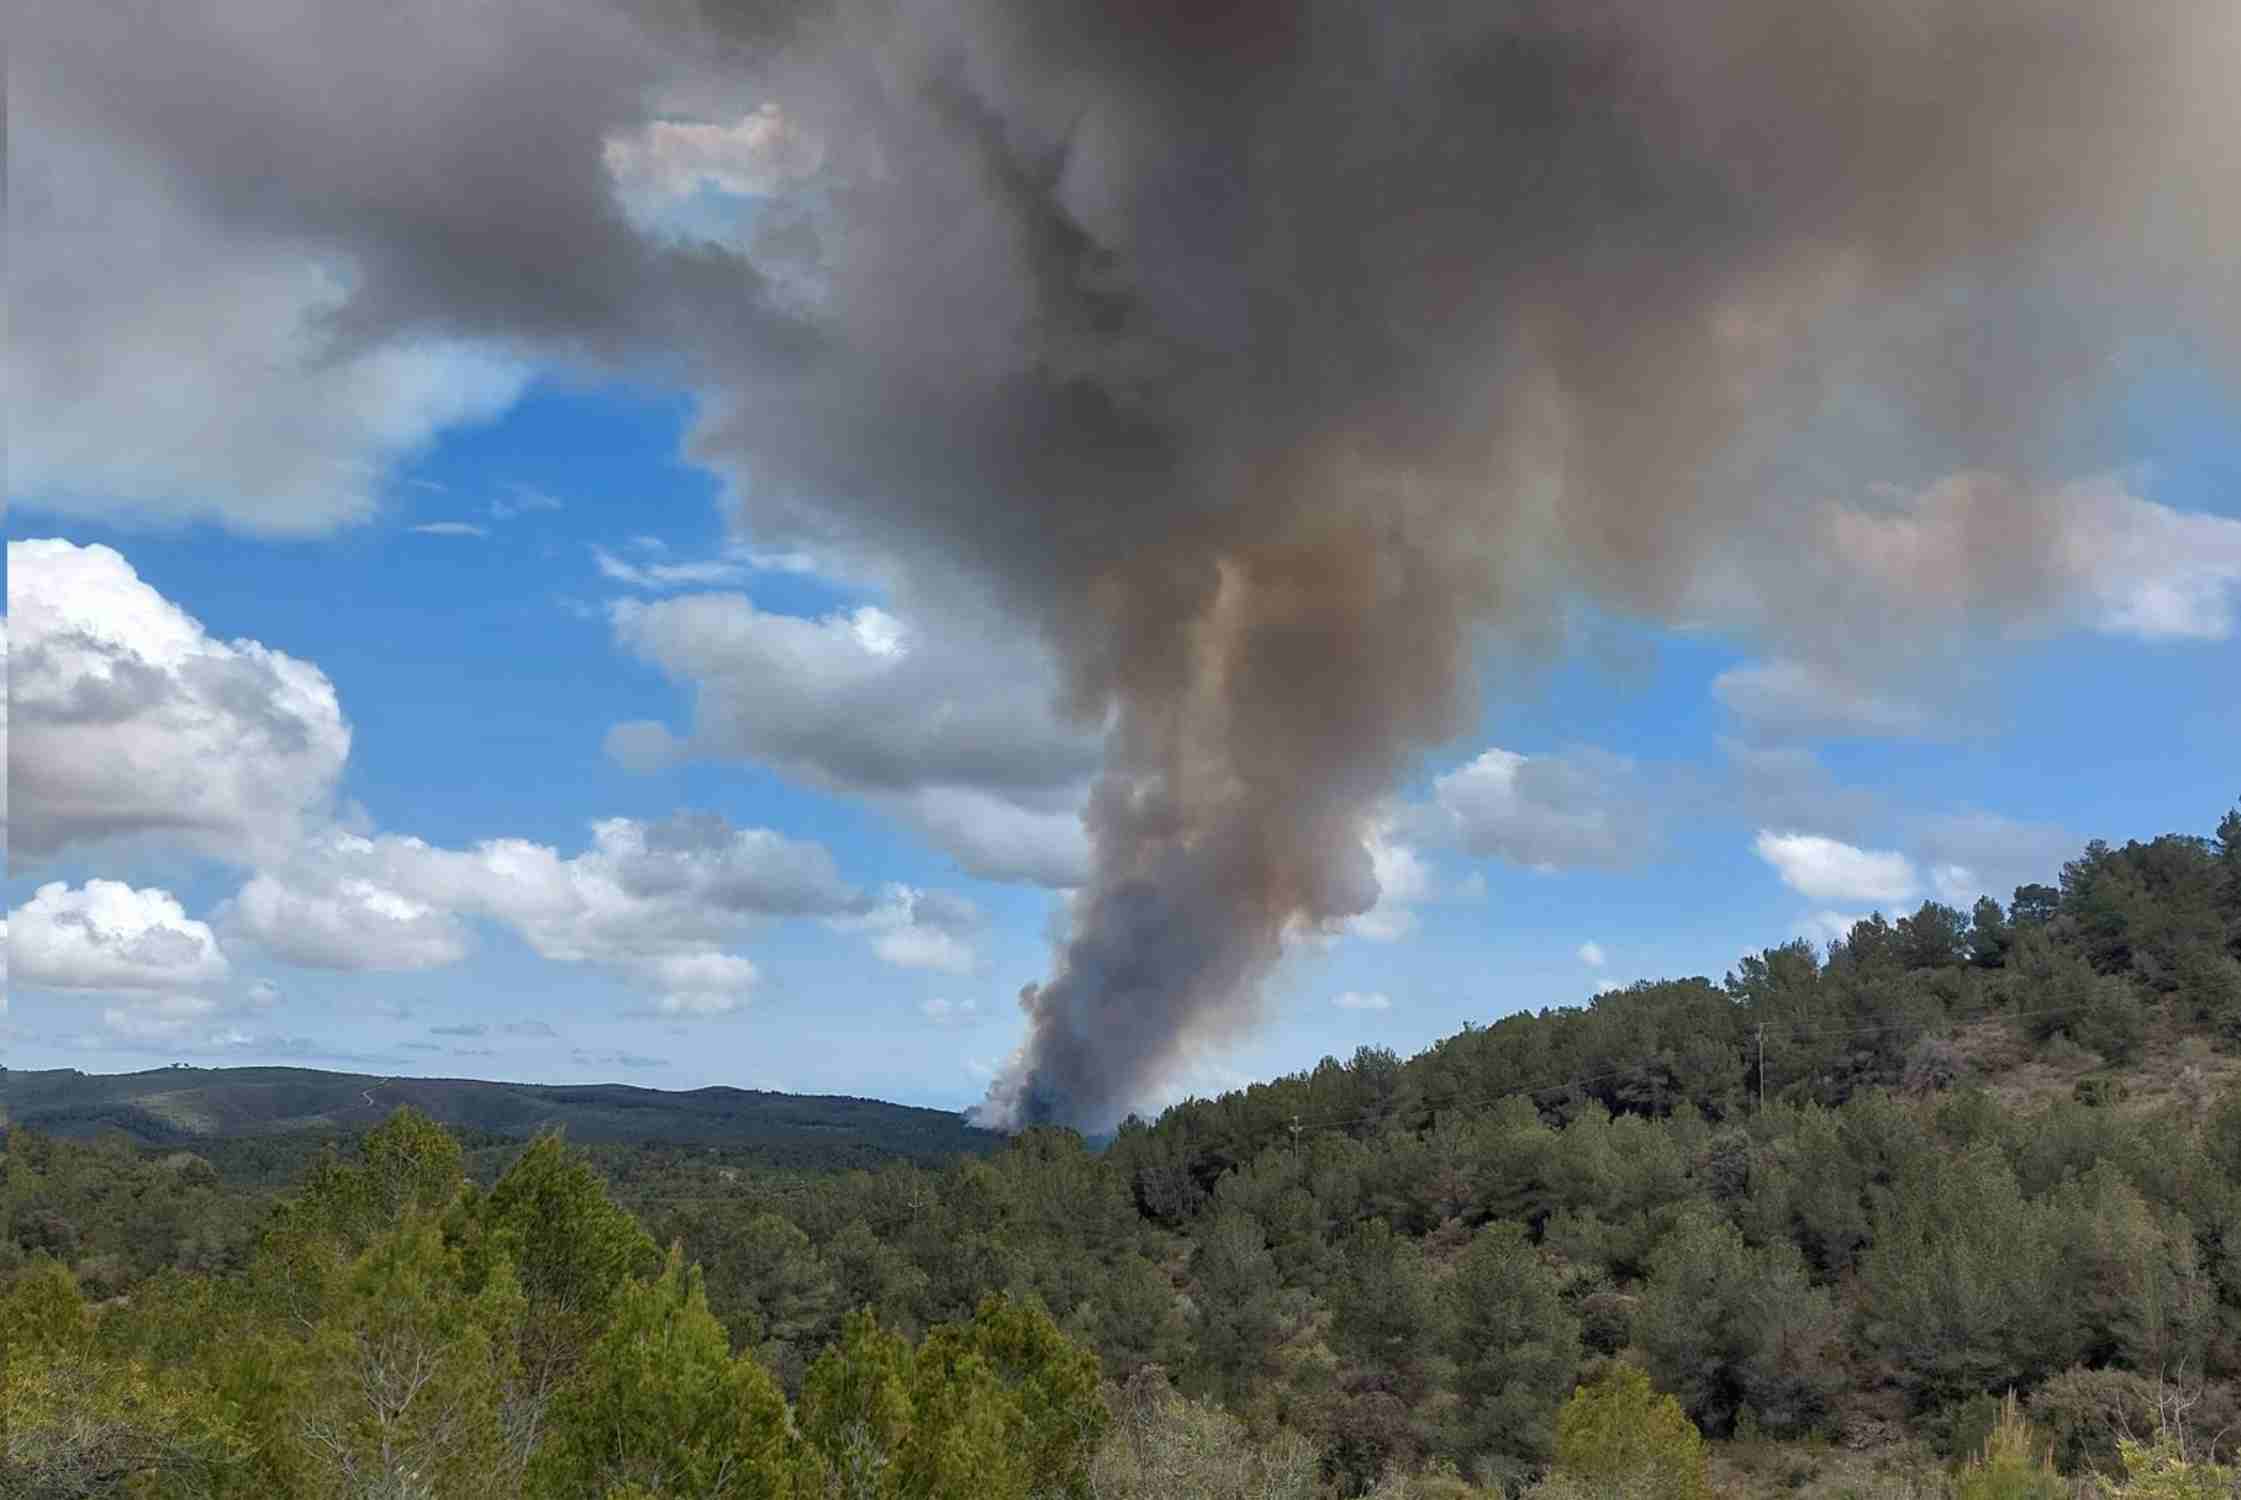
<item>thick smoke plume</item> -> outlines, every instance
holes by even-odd
[[[1549,639],[1571,589],[1651,619],[1778,632],[1791,656],[1840,667],[1870,648],[1821,607],[1826,578],[1794,564],[1811,505],[1947,483],[1974,607],[2038,587],[2042,497],[2105,456],[2101,422],[2127,357],[2161,341],[2230,376],[2241,341],[2240,9],[2221,0],[2118,5],[2102,0],[1496,0],[1467,4],[851,0],[815,7],[436,3],[418,26],[336,5],[325,28],[273,0],[273,25],[170,5],[107,37],[93,7],[51,7],[52,111],[160,158],[225,234],[303,236],[349,257],[357,279],[335,329],[348,342],[413,332],[513,339],[595,360],[664,361],[704,396],[693,451],[729,475],[744,528],[877,561],[921,595],[969,589],[1036,627],[1063,663],[1070,711],[1109,735],[1089,814],[1097,862],[1048,981],[1024,994],[1029,1040],[984,1109],[994,1121],[1104,1124],[1158,1090],[1197,1045],[1251,1024],[1256,987],[1289,932],[1335,924],[1376,901],[1364,824],[1416,755],[1469,723],[1472,644],[1486,630]],[[616,204],[605,143],[643,137],[648,104],[790,142],[748,243],[701,245],[636,229]],[[308,92],[266,81],[338,56],[354,66]],[[380,61],[406,62],[416,86],[401,102]]]
[[[1288,929],[1331,925],[1376,901],[1363,826],[1413,755],[1464,725],[1475,628],[1547,629],[1553,589],[1581,582],[1618,606],[1673,618],[1694,611],[1707,565],[1785,549],[1783,519],[1839,474],[1908,483],[1983,468],[2007,477],[1980,525],[2020,551],[2036,546],[2032,494],[2076,456],[2060,440],[2127,335],[2216,327],[2231,353],[2235,166],[2235,115],[2206,58],[2236,61],[2231,10],[2021,1],[1609,4],[962,5],[828,16],[808,38],[798,113],[844,163],[825,257],[835,349],[782,396],[750,393],[701,442],[772,477],[743,501],[757,525],[786,520],[785,484],[817,506],[851,495],[914,549],[928,535],[987,575],[1058,644],[1083,713],[1118,712],[1089,816],[1097,862],[1049,981],[1024,993],[1029,1040],[983,1110],[993,1120],[1105,1124],[1162,1084],[1194,1044],[1240,1028]],[[1759,590],[1781,590],[1778,566],[1744,570]]]

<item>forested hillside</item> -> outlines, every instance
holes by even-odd
[[[892,1155],[935,1161],[961,1152],[993,1150],[1002,1137],[972,1128],[954,1113],[845,1096],[807,1095],[717,1087],[673,1092],[613,1084],[551,1086],[470,1080],[351,1074],[283,1067],[206,1069],[180,1065],[130,1074],[89,1074],[73,1070],[0,1071],[0,1122],[27,1125],[53,1135],[85,1136],[116,1129],[144,1143],[202,1147],[210,1141],[306,1133],[333,1135],[370,1129],[399,1107],[408,1107],[463,1135],[521,1139],[558,1129],[576,1143],[659,1141],[745,1150],[765,1165],[827,1167],[873,1164]]]
[[[311,1168],[277,1207],[198,1156],[11,1130],[1,1179],[0,1494],[715,1496],[1446,1496],[1537,1487],[1546,1495],[1745,1493],[2206,1496],[2233,1492],[2241,1391],[2241,810],[2214,834],[2088,849],[2008,902],[1869,919],[1823,954],[1800,942],[1745,957],[1722,983],[1673,979],[1462,1032],[1408,1061],[1378,1050],[1126,1125],[1102,1152],[1068,1132],[1030,1130],[993,1155],[834,1173],[758,1169],[682,1150],[484,1145],[486,1171],[445,1131],[409,1110]]]

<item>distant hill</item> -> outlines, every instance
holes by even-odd
[[[648,1142],[762,1150],[780,1158],[839,1162],[893,1156],[924,1160],[993,1150],[1004,1138],[970,1126],[956,1113],[844,1096],[807,1096],[719,1087],[677,1092],[615,1084],[543,1085],[353,1074],[287,1067],[199,1068],[179,1066],[125,1074],[92,1074],[73,1070],[0,1070],[0,1121],[65,1137],[119,1129],[149,1146],[302,1133],[351,1134],[368,1129],[405,1104],[458,1131],[519,1139],[558,1126],[575,1143]]]

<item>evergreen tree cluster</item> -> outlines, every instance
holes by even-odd
[[[2093,1475],[2115,1494],[2178,1495],[2225,1472],[2241,1434],[2241,1091],[2226,1081],[2241,1040],[2241,811],[2209,837],[2101,845],[2007,902],[1868,918],[1823,953],[1799,942],[1747,957],[1724,981],[1666,980],[1465,1031],[1406,1061],[1380,1049],[1124,1125],[1108,1143],[1030,1129],[997,1154],[829,1173],[738,1168],[694,1149],[572,1148],[551,1135],[492,1156],[406,1110],[274,1195],[194,1157],[9,1132],[0,1170],[0,1495],[667,1496],[1222,1496],[1705,1493],[1706,1446],[1852,1439],[1885,1418],[1953,1458],[1956,1493],[2023,1493]]]

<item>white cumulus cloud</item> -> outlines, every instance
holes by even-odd
[[[8,556],[14,646],[9,665],[12,714],[6,751],[13,802],[12,851],[37,856],[114,837],[157,837],[242,863],[291,847],[326,815],[352,739],[331,683],[317,667],[251,640],[222,641],[147,584],[117,551],[56,540],[10,542]]]
[[[12,911],[9,920],[10,970],[14,982],[37,987],[118,993],[183,991],[216,984],[228,978],[232,968],[208,924],[188,918],[181,904],[168,891],[97,878],[75,888],[59,881],[40,886],[28,902]]]
[[[1370,941],[1393,942],[1413,932],[1418,920],[1415,908],[1435,896],[1433,872],[1416,848],[1401,840],[1395,819],[1382,819],[1373,823],[1363,836],[1379,887],[1378,901],[1369,909],[1345,922],[1347,932]]]
[[[1492,747],[1461,768],[1437,778],[1433,796],[1462,846],[1472,853],[1544,870],[1585,866],[1620,867],[1642,860],[1654,845],[1652,817],[1630,761],[1595,750],[1532,756]]]
[[[450,850],[407,836],[334,833],[306,845],[286,864],[259,873],[227,907],[226,921],[280,959],[303,966],[342,969],[412,969],[455,961],[468,950],[467,919],[500,923],[548,960],[603,965],[649,996],[660,1011],[687,1016],[723,1013],[741,1006],[760,976],[752,961],[726,948],[766,919],[861,915],[874,909],[871,900],[843,880],[828,850],[766,829],[738,828],[714,814],[681,814],[658,822],[611,818],[593,823],[591,847],[573,856],[525,839],[496,839]]]
[[[1758,856],[1774,869],[1785,885],[1812,900],[1828,903],[1861,903],[1892,907],[1911,900],[1919,887],[1914,866],[1904,854],[1894,851],[1869,850],[1818,835],[1761,831],[1753,844]]]
[[[1391,1008],[1392,1002],[1388,996],[1380,992],[1345,991],[1334,997],[1332,1004],[1338,1008],[1355,1011],[1383,1011]]]
[[[362,876],[341,873],[257,874],[235,896],[229,915],[245,933],[280,961],[303,967],[367,971],[411,971],[447,965],[465,957],[471,944],[457,916]]]
[[[884,962],[900,967],[960,975],[971,973],[977,966],[977,956],[968,936],[983,924],[979,911],[969,901],[945,892],[923,890],[900,884],[887,886],[878,905],[863,914],[832,919],[836,928],[870,933],[872,952]]]
[[[710,593],[612,604],[609,612],[618,643],[695,692],[695,719],[682,735],[644,721],[618,725],[608,736],[608,752],[627,768],[650,769],[695,757],[750,760],[820,788],[854,794],[916,828],[978,876],[1062,885],[1077,884],[1088,860],[1078,813],[1098,761],[1095,736],[1058,720],[1051,663],[1033,644],[986,629],[902,617],[869,605],[813,619],[764,611],[741,594]]]

